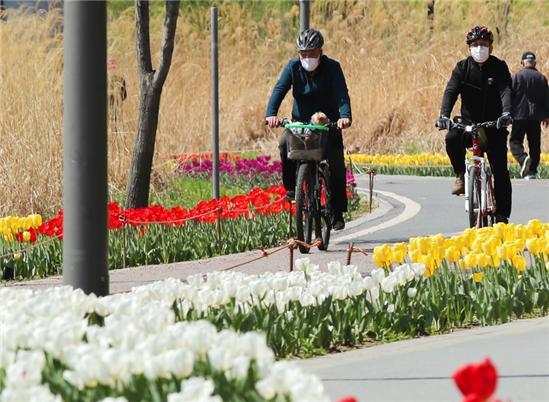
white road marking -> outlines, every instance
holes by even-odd
[[[372,227],[333,239],[334,244],[347,242],[354,239],[359,238],[371,233],[397,225],[414,217],[421,209],[420,204],[406,197],[387,191],[375,190],[375,192],[403,203],[405,207],[403,212],[397,216],[387,221]],[[358,190],[366,191],[366,189],[359,188]]]

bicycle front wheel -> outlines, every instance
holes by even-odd
[[[331,231],[332,219],[333,215],[331,205],[331,185],[329,167],[325,165],[320,167],[319,174],[319,193],[317,196],[317,205],[315,217],[315,230],[317,239],[321,239],[321,243],[318,248],[321,250],[327,250],[329,244]]]
[[[471,228],[474,227],[478,227],[479,228],[487,225],[486,218],[482,216],[481,205],[481,181],[480,174],[476,171],[475,167],[470,167],[468,175],[468,197],[469,195],[468,204],[469,224]]]
[[[296,195],[295,201],[296,203],[296,230],[298,239],[307,243],[311,243],[313,220],[313,194],[314,188],[312,176],[312,166],[308,163],[304,163],[299,166],[297,178]],[[302,245],[298,245],[301,253],[304,254],[309,253],[309,248]]]

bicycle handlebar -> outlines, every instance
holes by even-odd
[[[303,123],[295,121],[293,121],[287,118],[281,118],[283,119],[278,119],[278,126],[280,126],[284,127],[289,124],[301,124],[306,128],[311,128],[326,127],[331,129],[332,128],[338,128],[337,126],[337,122],[330,122],[326,124],[315,124]],[[269,124],[267,123],[269,122],[265,121],[265,125]]]
[[[466,131],[473,131],[479,128],[489,128],[498,126],[496,121],[487,121],[487,122],[468,124],[459,123],[453,122],[452,124],[453,126],[458,128],[463,129]]]

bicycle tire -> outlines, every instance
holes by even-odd
[[[472,228],[477,227],[478,217],[479,212],[481,203],[480,200],[480,182],[478,173],[474,167],[470,167],[468,175],[468,208],[469,226]]]
[[[487,178],[487,208],[489,212],[488,214],[487,221],[488,226],[492,226],[496,223],[495,221],[495,217],[497,210],[496,205],[495,194],[495,190],[493,184],[493,175],[490,169],[491,168],[487,168],[486,174]]]
[[[296,192],[296,196],[295,200],[296,204],[296,232],[298,240],[311,244],[313,220],[313,193],[314,189],[312,177],[312,166],[308,163],[304,163],[299,166],[297,178]],[[303,255],[309,253],[310,249],[302,245],[298,245],[300,251]]]
[[[480,228],[486,226],[487,226],[487,217],[479,216],[481,213],[481,185],[480,176],[474,167],[469,168],[468,190],[469,196],[468,203],[469,224],[471,228],[476,227]]]
[[[331,207],[331,182],[330,173],[328,165],[319,167],[319,184],[318,193],[316,196],[317,207],[315,212],[315,232],[317,239],[321,239],[321,244],[318,246],[319,250],[327,250],[329,245],[332,223],[332,217],[333,215]],[[322,202],[322,194],[324,194],[324,202]]]

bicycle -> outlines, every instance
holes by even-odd
[[[464,177],[465,187],[465,210],[468,214],[470,227],[474,227],[479,228],[488,226],[492,226],[495,222],[496,209],[495,194],[491,169],[484,156],[484,150],[482,145],[485,141],[485,134],[484,129],[489,128],[496,127],[496,121],[492,121],[475,124],[464,124],[462,119],[456,115],[452,126],[463,130],[471,135],[473,156],[465,159],[465,164],[466,168]]]
[[[295,198],[296,208],[296,233],[298,240],[311,244],[313,229],[313,223],[316,240],[320,240],[319,250],[327,250],[329,244],[332,225],[333,212],[331,207],[330,176],[329,166],[325,157],[325,148],[329,129],[337,127],[336,123],[330,123],[323,125],[306,124],[298,122],[293,122],[287,119],[283,119],[278,122],[292,134],[288,136],[287,147],[288,159],[297,161]],[[309,248],[303,245],[298,245],[302,254],[309,253]]]

